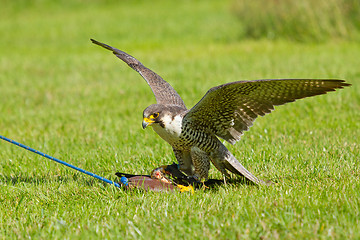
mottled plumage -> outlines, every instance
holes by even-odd
[[[179,168],[189,176],[199,179],[207,179],[211,161],[217,169],[227,176],[227,170],[235,174],[241,175],[256,184],[264,183],[244,168],[224,145],[219,141],[218,136],[234,145],[239,140],[244,131],[248,130],[258,116],[262,116],[274,110],[274,106],[280,105],[303,98],[322,94],[351,85],[342,80],[330,79],[273,79],[249,81],[241,81],[224,84],[210,89],[194,107],[188,110],[183,101],[174,89],[158,75],[142,65],[139,61],[124,52],[102,43],[92,40],[92,42],[112,51],[118,57],[139,73],[147,82],[151,88],[158,103],[151,105],[143,111],[143,129],[150,124],[158,134],[173,147],[174,154],[179,163]]]

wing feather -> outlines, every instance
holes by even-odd
[[[108,45],[97,41],[93,39],[90,39],[93,43],[103,47],[113,52],[113,54],[126,63],[132,68],[140,74],[146,81],[152,90],[155,96],[156,100],[158,104],[165,104],[163,105],[170,104],[177,105],[186,109],[186,107],[183,101],[179,95],[171,85],[160,77],[159,75],[147,68],[140,62],[136,59],[130,55],[118,49],[112,47]]]
[[[323,94],[350,85],[343,80],[329,79],[264,79],[266,80],[245,81],[241,81],[224,84],[210,89],[204,96],[185,116],[184,121],[191,124],[194,127],[203,128],[200,130],[211,131],[218,136],[226,140],[232,144],[239,140],[244,131],[248,130],[258,116],[263,116],[274,110],[274,106],[280,105],[303,98]]]

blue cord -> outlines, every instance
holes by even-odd
[[[122,187],[117,183],[102,177],[95,174],[82,169],[72,165],[53,157],[41,152],[22,144],[10,139],[0,135],[0,139],[4,140],[11,143],[23,148],[27,150],[37,154],[54,161],[59,163],[76,170],[91,176],[105,182],[109,184],[111,184],[117,187]]]
[[[124,186],[128,186],[129,185],[128,182],[128,178],[127,178],[123,176],[123,178],[122,176],[120,180],[121,182]]]

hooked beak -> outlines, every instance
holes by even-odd
[[[148,126],[155,122],[155,121],[149,118],[144,117],[146,118],[143,119],[142,126],[144,130],[147,126]]]

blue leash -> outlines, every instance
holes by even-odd
[[[117,187],[121,187],[118,183],[114,182],[103,177],[99,176],[95,174],[82,169],[72,165],[53,157],[41,152],[22,144],[10,139],[0,135],[0,139],[4,140],[10,143],[14,144],[27,150],[37,154],[54,161],[59,163],[76,170],[105,182],[109,184],[113,185]],[[121,179],[122,182],[127,180],[125,180]]]

